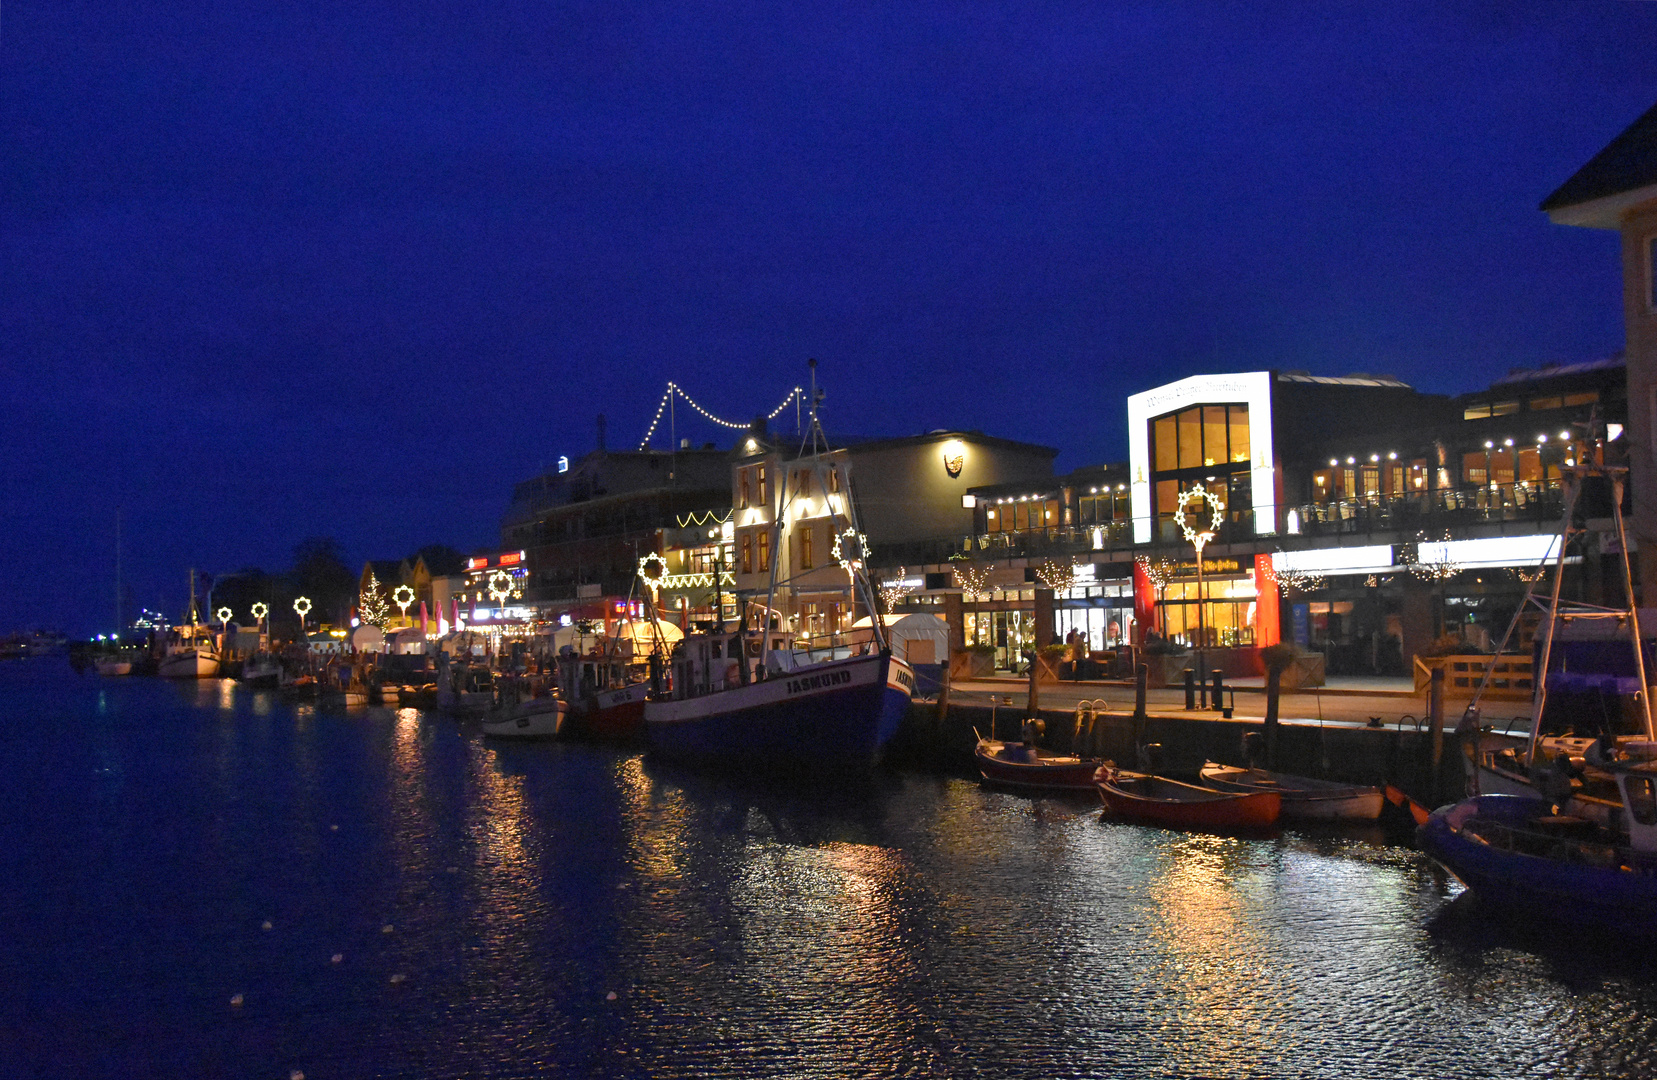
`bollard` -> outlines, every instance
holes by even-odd
[[[1214,709],[1223,709],[1223,671],[1215,670],[1212,674],[1212,701]]]
[[[1193,711],[1197,708],[1196,699],[1196,683],[1194,670],[1186,667],[1183,671],[1185,706],[1186,711]]]

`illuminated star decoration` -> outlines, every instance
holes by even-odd
[[[639,558],[637,572],[640,579],[652,590],[653,594],[661,588],[667,578],[669,569],[667,561],[661,554],[652,552]]]
[[[1199,558],[1205,546],[1217,533],[1223,521],[1223,508],[1217,494],[1198,483],[1178,495],[1174,519],[1180,528],[1185,539],[1195,545]],[[1188,520],[1186,509],[1194,499],[1201,499],[1211,510],[1208,528],[1202,528]]]
[[[415,598],[414,590],[405,584],[397,587],[393,594],[393,600],[399,608],[401,616],[406,619],[406,611]]]
[[[293,608],[300,617],[303,622],[313,605],[310,599],[301,595],[293,603]]]
[[[513,594],[512,580],[509,574],[502,570],[496,570],[490,576],[486,591],[488,595],[502,605]]]
[[[261,601],[254,603],[251,607],[251,613],[256,621],[261,621],[265,618],[269,611],[268,605]]]
[[[866,557],[867,541],[865,535],[853,529],[848,528],[835,537],[831,554],[841,567],[849,571],[862,565]]]

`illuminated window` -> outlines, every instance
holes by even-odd
[[[1175,417],[1171,415],[1156,420],[1153,425],[1153,431],[1155,446],[1155,470],[1160,472],[1178,469],[1176,428]]]
[[[1596,391],[1588,391],[1579,393],[1563,395],[1563,404],[1567,407],[1598,403],[1600,394]]]
[[[767,470],[765,466],[756,466],[756,478],[755,495],[758,502],[765,506],[770,506],[770,494],[767,484]]]
[[[801,526],[800,539],[801,569],[812,569],[814,565],[813,558],[813,528],[809,523]]]
[[[1564,402],[1561,396],[1555,395],[1553,396],[1536,398],[1529,401],[1529,408],[1533,411],[1539,411],[1563,408]]]
[[[748,468],[738,469],[739,477],[739,494],[738,509],[747,509],[750,505],[750,477]]]
[[[1498,448],[1490,453],[1489,460],[1490,482],[1496,484],[1512,484],[1515,478],[1514,453],[1511,448]]]
[[[1499,416],[1515,414],[1519,411],[1519,402],[1515,400],[1513,401],[1495,402],[1490,405],[1490,416]]]
[[[1480,452],[1476,453],[1467,453],[1463,455],[1463,483],[1470,485],[1484,485],[1488,479],[1488,465],[1486,453]]]
[[[741,539],[741,572],[747,574],[752,572],[752,535],[745,532]]]
[[[1539,448],[1531,447],[1519,451],[1518,458],[1518,479],[1523,482],[1537,482],[1543,480],[1543,470]]]
[[[1059,504],[1057,500],[1050,499],[1045,501],[1042,527],[1056,527],[1059,523],[1058,518]]]
[[[836,467],[829,470],[829,490],[837,494],[840,490],[840,482],[839,471]]]
[[[1484,418],[1488,418],[1491,414],[1490,407],[1488,404],[1477,405],[1469,406],[1464,409],[1464,420],[1470,420]]]
[[[768,531],[759,533],[758,540],[758,571],[762,573],[769,572],[770,568],[770,535]]]

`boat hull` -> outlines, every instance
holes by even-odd
[[[1031,749],[1026,751],[1022,744],[1009,744],[981,739],[974,750],[981,777],[988,783],[1028,791],[1093,792],[1095,775],[1101,764],[1099,760],[1047,754]]]
[[[1158,777],[1143,777],[1136,774],[1120,774],[1108,769],[1100,769],[1097,784],[1102,799],[1114,814],[1127,820],[1181,830],[1222,831],[1267,829],[1275,825],[1281,812],[1282,797],[1276,792],[1240,793],[1219,792]]]
[[[217,657],[192,651],[168,655],[159,662],[157,672],[159,676],[166,678],[214,678],[219,672],[220,664]]]
[[[553,738],[559,735],[567,715],[565,702],[554,699],[541,699],[523,703],[500,714],[489,714],[480,723],[481,732],[485,737],[530,739],[537,738]]]
[[[898,731],[912,697],[913,677],[906,664],[886,655],[874,654],[826,663],[698,697],[644,704],[645,729],[651,750],[667,758],[704,763],[787,762],[818,766],[858,767],[872,764]]]
[[[604,741],[625,742],[637,740],[644,735],[645,704],[649,693],[649,683],[641,682],[616,689],[601,692],[572,707],[569,719],[570,733],[578,737]]]
[[[126,676],[131,674],[133,666],[131,661],[123,660],[100,660],[95,662],[95,669],[99,675],[108,676]]]
[[[1626,863],[1613,859],[1614,865],[1597,866],[1542,857],[1499,847],[1468,833],[1467,826],[1481,821],[1514,827],[1551,814],[1552,804],[1538,798],[1496,794],[1478,796],[1435,810],[1417,832],[1422,849],[1459,879],[1481,902],[1515,916],[1538,920],[1556,920],[1564,913],[1611,928],[1651,935],[1657,931],[1657,875],[1650,866],[1625,869]]]
[[[1218,791],[1249,793],[1274,789],[1282,798],[1280,818],[1294,820],[1329,821],[1373,821],[1379,818],[1385,806],[1385,794],[1378,788],[1326,783],[1308,778],[1221,766],[1208,765],[1200,773],[1203,784]]]

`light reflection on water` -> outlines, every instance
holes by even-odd
[[[0,793],[0,924],[12,929],[0,966],[1,1076],[247,1075],[506,1076],[1650,1076],[1657,1033],[1657,984],[1642,953],[1571,948],[1566,933],[1520,936],[1484,925],[1429,862],[1380,833],[1295,833],[1257,840],[1172,833],[1108,821],[1093,802],[1007,796],[962,779],[906,775],[809,785],[703,775],[601,747],[484,741],[469,727],[407,707],[328,714],[222,684],[173,688],[152,680],[93,683],[37,667],[0,667],[0,752],[25,766]],[[50,708],[80,723],[24,724]]]

